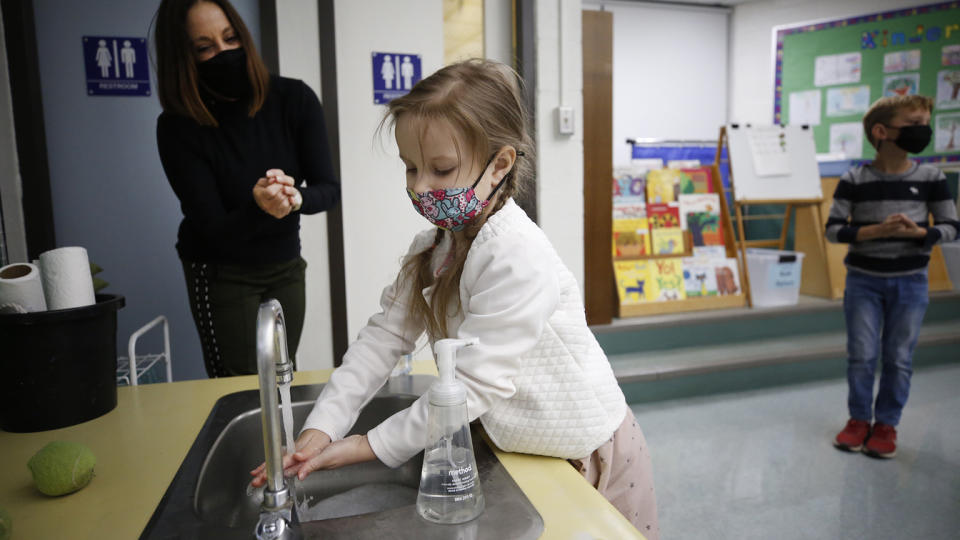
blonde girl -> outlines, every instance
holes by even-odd
[[[409,94],[390,102],[383,126],[393,128],[406,173],[406,189],[415,209],[434,226],[415,237],[395,282],[383,291],[380,312],[372,316],[319,397],[296,444],[296,452],[284,457],[285,474],[305,478],[310,472],[375,459],[395,468],[417,454],[424,447],[427,403],[425,396],[363,435],[346,436],[366,401],[383,385],[400,355],[411,351],[417,338],[425,332],[432,342],[445,337],[478,337],[479,345],[458,352],[457,377],[466,385],[470,420],[479,419],[492,441],[503,450],[566,458],[649,539],[659,538],[650,460],[645,441],[604,354],[587,325],[577,283],[541,230],[514,201],[532,181],[533,150],[517,74],[502,64],[477,59],[447,66],[417,84]],[[262,466],[252,472],[256,486],[265,482]]]

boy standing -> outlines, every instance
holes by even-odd
[[[931,248],[936,242],[955,240],[959,227],[955,204],[949,192],[944,173],[933,166],[917,164],[908,158],[908,152],[919,153],[929,144],[932,134],[930,123],[933,101],[927,96],[910,95],[881,98],[872,105],[863,120],[866,136],[877,151],[872,164],[855,167],[845,173],[839,182],[826,226],[826,236],[830,242],[849,243],[844,309],[847,330],[849,422],[833,441],[838,448],[853,451],[861,450],[875,457],[890,458],[896,454],[896,427],[909,394],[913,352],[928,302],[927,266]],[[883,359],[878,396],[873,400],[874,375],[878,357]],[[935,225],[927,226],[929,213],[933,215]]]

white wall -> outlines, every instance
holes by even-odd
[[[730,91],[731,95],[730,122],[768,124],[773,122],[774,89],[773,84],[773,30],[776,26],[823,20],[827,20],[933,3],[921,0],[765,0],[735,5],[731,26],[731,78]]]
[[[583,228],[583,110],[581,6],[579,0],[537,0],[535,8],[535,33],[537,57],[536,120],[537,145],[538,197],[537,207],[539,224],[579,283],[582,294],[584,269]],[[562,105],[574,108],[575,133],[571,135],[559,135],[556,122],[556,108]]]
[[[429,227],[428,223],[415,212],[405,192],[404,171],[392,134],[379,140],[374,139],[375,131],[385,112],[385,106],[373,104],[371,52],[399,52],[421,54],[422,71],[425,76],[437,70],[443,62],[442,0],[409,0],[402,2],[367,0],[337,0],[334,4],[341,169],[348,337],[352,341],[371,315],[378,311],[380,291],[397,276],[400,261],[415,234]]]
[[[613,166],[629,164],[631,147],[625,143],[627,138],[651,138],[693,140],[716,140],[720,126],[726,122],[727,105],[728,9],[723,9],[624,2],[602,2],[604,9],[613,13]],[[601,2],[584,2],[583,9],[599,9]]]
[[[301,217],[301,255],[308,263],[306,274],[306,310],[303,331],[297,355],[298,369],[305,370],[333,368],[333,359],[329,262],[326,212],[314,215]],[[277,3],[277,16],[279,51],[279,70],[281,75],[304,80],[322,100],[320,82],[320,53],[317,0],[285,0]]]

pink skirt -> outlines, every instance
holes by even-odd
[[[644,436],[632,412],[628,407],[623,421],[610,439],[585,458],[568,460],[584,477],[593,486],[609,501],[649,540],[659,540],[659,529],[651,462],[650,456]]]

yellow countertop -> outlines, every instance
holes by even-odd
[[[217,399],[229,393],[258,388],[256,375],[231,378],[164,383],[118,388],[118,406],[106,415],[71,427],[35,433],[11,433],[0,431],[0,463],[4,464],[0,478],[0,507],[7,509],[13,520],[13,540],[81,539],[112,540],[132,540],[140,535],[183,460]],[[564,460],[497,451],[496,455],[542,516],[546,525],[542,539],[609,540],[644,539],[641,534]],[[91,448],[97,459],[94,479],[85,489],[63,497],[47,497],[35,489],[26,463],[34,453],[53,439],[81,442]],[[296,372],[294,385],[322,383],[329,379],[330,370]],[[414,372],[430,372],[431,367],[415,366]]]

